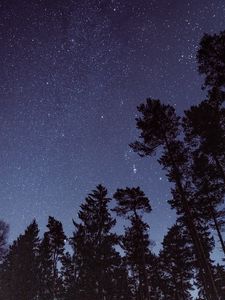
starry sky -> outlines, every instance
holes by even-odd
[[[144,159],[133,153],[128,144],[136,139],[138,135],[135,125],[136,107],[148,97],[158,98],[165,102],[175,106],[179,114],[190,105],[197,103],[204,98],[204,92],[200,89],[204,79],[198,75],[195,57],[199,42],[204,33],[216,33],[225,29],[225,0],[152,0],[19,0],[0,0],[0,7],[0,184],[0,217],[10,224],[10,241],[18,236],[35,216],[43,232],[49,215],[53,215],[63,222],[66,233],[70,235],[73,229],[72,218],[76,218],[79,207],[86,195],[100,182],[108,188],[110,196],[119,188],[127,186],[140,186],[150,199],[153,210],[147,219],[151,228],[150,234],[158,249],[168,227],[174,223],[175,215],[166,202],[170,198],[169,185],[162,170],[155,159]],[[117,228],[122,229],[122,222]]]

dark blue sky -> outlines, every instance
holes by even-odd
[[[9,222],[11,229],[10,240],[23,231],[32,218],[36,217],[42,231],[46,224],[48,215],[52,215],[62,221],[66,232],[70,235],[73,228],[71,219],[76,217],[80,204],[86,195],[100,182],[107,187],[111,196],[118,187],[133,186],[140,186],[150,198],[153,212],[147,217],[151,227],[150,236],[155,241],[157,250],[167,229],[176,219],[166,202],[170,197],[168,184],[163,172],[154,159],[142,159],[130,150],[128,144],[136,139],[137,135],[135,124],[136,107],[148,97],[158,98],[175,106],[179,114],[191,104],[197,103],[205,97],[201,89],[202,79],[198,74],[195,57],[199,42],[204,33],[215,33],[225,29],[225,0],[201,0],[197,1],[163,0],[152,1],[142,0],[121,0],[101,1],[91,0],[19,1],[1,0],[0,5],[0,116],[0,217]]]

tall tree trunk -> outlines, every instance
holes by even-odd
[[[197,257],[203,268],[205,272],[206,276],[205,288],[207,289],[207,292],[210,296],[211,300],[219,300],[219,298],[215,284],[212,273],[212,271],[209,265],[207,258],[206,258],[203,246],[201,240],[194,224],[192,214],[188,206],[188,203],[184,195],[184,192],[179,179],[178,182],[178,186],[180,190],[182,200],[186,216],[187,225],[195,247]]]
[[[206,282],[204,283],[206,291],[209,296],[211,300],[220,300],[219,297],[215,283],[213,277],[212,271],[210,267],[207,259],[205,255],[204,249],[200,238],[195,225],[191,210],[189,208],[188,200],[187,200],[185,195],[183,186],[181,182],[181,175],[179,169],[174,161],[172,153],[170,149],[170,145],[166,139],[166,144],[170,160],[174,169],[175,173],[175,179],[178,189],[180,193],[182,203],[185,214],[186,224],[191,236],[194,246],[196,252],[197,258],[205,272],[206,276]]]

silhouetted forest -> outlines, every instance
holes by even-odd
[[[50,216],[44,236],[40,237],[37,221],[33,220],[23,233],[10,246],[6,245],[9,227],[4,221],[0,221],[0,299],[9,300],[51,300],[55,299],[72,300],[112,300],[116,299],[155,300],[194,300],[193,290],[198,292],[197,300],[217,300],[225,299],[225,266],[212,260],[212,255],[216,243],[220,247],[221,253],[225,259],[225,244],[223,234],[225,219],[224,197],[225,191],[225,31],[215,35],[203,35],[197,55],[199,73],[205,76],[204,87],[207,95],[205,100],[185,111],[182,117],[177,116],[174,107],[155,99],[150,98],[138,107],[139,117],[135,120],[140,137],[129,146],[142,157],[157,155],[159,163],[164,170],[171,185],[171,198],[168,202],[178,215],[175,223],[168,231],[163,240],[162,247],[157,256],[152,250],[152,242],[149,235],[149,226],[145,221],[151,213],[152,208],[149,200],[139,187],[117,188],[111,200],[105,186],[99,185],[89,194],[80,206],[79,221],[73,221],[74,231],[71,237],[66,236],[61,222]],[[115,233],[115,225],[119,218],[127,219],[123,233]]]

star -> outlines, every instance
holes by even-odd
[[[136,174],[137,173],[137,169],[134,163],[133,166],[133,173]]]

